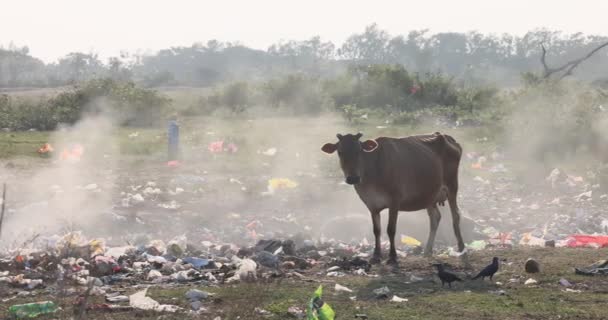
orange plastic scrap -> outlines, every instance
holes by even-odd
[[[482,168],[482,164],[480,163],[473,163],[471,166],[472,169],[480,169]]]
[[[39,148],[37,152],[41,154],[43,154],[50,153],[54,151],[53,147],[49,143],[45,143],[42,147]]]

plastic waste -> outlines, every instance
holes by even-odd
[[[585,247],[592,247],[596,248],[608,246],[608,236],[595,235],[582,235],[577,234],[571,235],[567,238],[567,246],[572,248]]]
[[[420,246],[421,244],[421,242],[414,238],[409,236],[402,235],[401,238],[401,243],[410,246]]]
[[[538,237],[533,236],[531,233],[524,233],[519,243],[521,245],[534,246],[538,246],[542,247],[545,246],[546,240]]]
[[[106,296],[106,301],[114,303],[121,302],[128,302],[130,297],[122,295],[117,295],[119,296]]]
[[[30,303],[26,304],[16,305],[9,307],[9,315],[10,315],[18,319],[33,318],[38,317],[39,315],[55,313],[58,309],[55,303],[51,301],[44,301],[42,302]]]
[[[567,279],[563,278],[562,277],[559,281],[560,285],[567,287],[568,287],[572,286],[572,282],[571,284]]]
[[[162,275],[160,271],[156,270],[150,270],[147,276],[147,280],[149,280],[151,281],[162,277]]]
[[[256,279],[256,273],[257,263],[254,261],[250,259],[244,259],[239,261],[238,265],[237,274],[238,275],[240,280]]]
[[[307,320],[335,320],[335,313],[333,309],[326,303],[321,299],[323,288],[321,284],[314,293],[307,306]]]
[[[291,189],[296,188],[298,184],[295,182],[289,179],[285,178],[273,178],[268,181],[268,192],[272,194],[278,190],[283,189]]]
[[[467,245],[467,249],[468,248],[471,250],[482,250],[485,248],[487,244],[485,240],[475,240]]]
[[[199,269],[203,268],[209,265],[211,260],[202,258],[194,257],[187,257],[181,260],[186,263],[191,264],[194,268]]]
[[[575,268],[575,273],[581,275],[595,276],[596,275],[604,275],[608,274],[608,260],[601,260],[589,266],[580,268]]]
[[[176,257],[181,257],[184,253],[184,251],[187,245],[187,239],[185,235],[184,235],[177,237],[168,242],[167,247],[167,253]]]
[[[406,298],[402,298],[395,295],[394,294],[390,301],[393,302],[405,302],[410,301]]]
[[[256,255],[255,260],[258,263],[263,266],[270,268],[278,268],[279,264],[279,258],[275,255],[269,252],[265,251],[261,251]]]
[[[300,308],[296,306],[293,306],[289,307],[287,312],[292,316],[297,319],[303,319],[306,315],[304,311]]]
[[[336,283],[334,289],[335,291],[340,292],[347,292],[351,293],[354,292],[350,289],[346,287]]]
[[[277,148],[273,148],[275,147],[271,148],[270,148],[262,152],[263,155],[270,156],[274,156],[277,152],[278,151]]]
[[[45,143],[42,147],[40,147],[37,151],[41,156],[48,157],[53,153],[54,149],[49,143]]]
[[[130,302],[131,307],[143,310],[152,310],[162,312],[162,311],[169,312],[175,312],[180,309],[178,306],[172,305],[162,305],[155,300],[146,296],[147,292],[147,288],[133,294],[129,296]]]
[[[209,293],[207,292],[195,289],[190,289],[190,290],[186,292],[185,296],[188,300],[193,301],[198,301],[206,299],[209,297]]]
[[[385,299],[389,297],[390,293],[390,289],[386,286],[373,290],[373,292],[376,296],[376,298],[381,299]]]
[[[150,264],[151,263],[163,264],[167,263],[167,259],[161,256],[150,255],[148,254],[144,254],[144,256]]]

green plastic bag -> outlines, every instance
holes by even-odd
[[[335,320],[335,313],[331,307],[321,299],[322,291],[323,290],[322,285],[315,291],[307,307],[307,320]]]
[[[44,302],[31,303],[18,305],[14,305],[9,308],[9,314],[13,317],[17,319],[32,318],[38,317],[39,315],[48,314],[56,312],[58,308],[54,302],[48,301],[42,301]]]

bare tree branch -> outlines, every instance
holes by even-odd
[[[571,61],[570,64],[569,62],[570,66],[568,69],[560,78],[561,79],[572,74],[572,72],[579,64],[588,59],[594,54],[598,51],[607,46],[608,46],[608,42],[605,43],[597,47],[585,56],[579,59]]]
[[[568,62],[559,67],[555,68],[551,68],[547,65],[546,60],[546,49],[543,43],[539,44],[541,45],[542,52],[540,60],[543,67],[543,79],[548,79],[552,75],[561,71],[566,70],[558,79],[558,81],[572,74],[573,70],[577,67],[583,62],[588,59],[598,51],[603,48],[608,46],[608,42],[606,42],[597,47],[591,51],[586,55],[582,57]]]

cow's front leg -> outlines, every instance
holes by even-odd
[[[381,223],[380,210],[374,210],[376,209],[370,210],[372,219],[373,227],[373,231],[375,239],[375,246],[373,256],[370,261],[373,265],[381,262]]]
[[[398,265],[397,254],[395,244],[396,227],[398,215],[398,207],[390,207],[389,210],[389,219],[387,229],[388,236],[390,241],[390,250],[389,259],[386,264]]]

